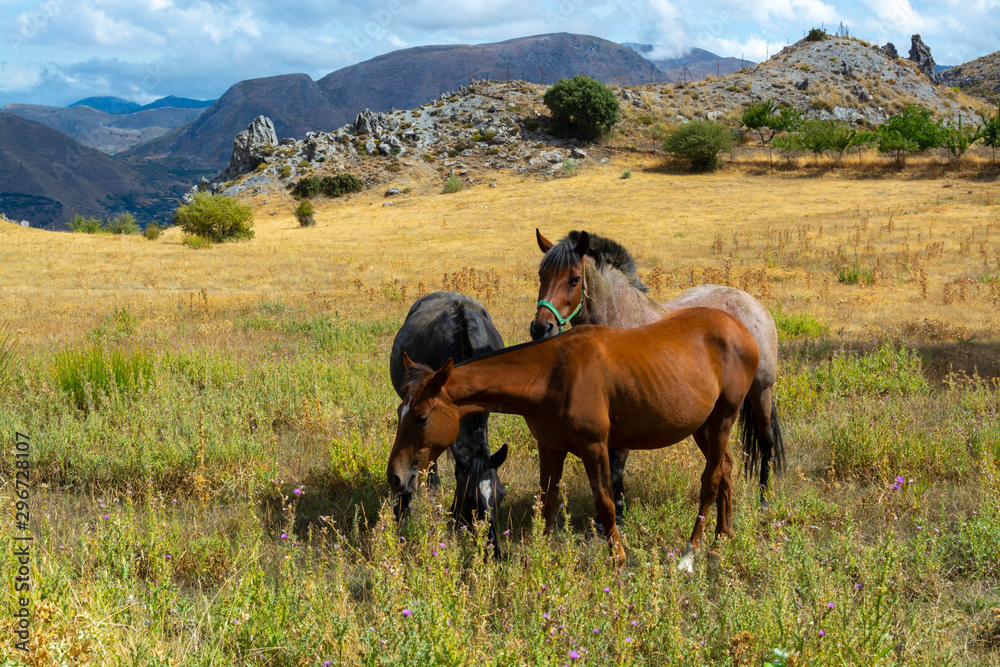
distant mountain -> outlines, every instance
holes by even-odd
[[[143,223],[153,219],[168,220],[177,200],[186,188],[183,180],[161,170],[145,172],[131,168],[113,157],[87,147],[59,132],[42,124],[7,113],[0,113],[0,211],[12,219],[26,219],[35,227],[65,230],[65,223],[78,213],[87,216],[106,217],[121,209],[131,210]]]
[[[212,105],[214,100],[205,101],[179,97],[171,95],[159,99],[147,105],[140,105],[134,102],[115,97],[90,97],[71,104],[69,107],[78,107],[85,106],[114,115],[132,114],[141,111],[168,107],[190,109],[205,109]]]
[[[76,105],[69,107],[55,107],[21,104],[7,104],[0,108],[0,112],[11,114],[46,125],[89,147],[108,153],[121,152],[137,144],[153,139],[195,119],[204,111],[199,108],[182,108],[168,107],[144,109],[132,113],[114,114],[99,110],[87,105]]]
[[[709,76],[718,76],[730,74],[755,64],[755,61],[731,57],[724,57],[700,48],[693,48],[685,53],[673,58],[650,58],[651,62],[667,73],[671,80],[677,80],[688,79],[699,80]],[[656,47],[650,44],[624,43],[623,45],[632,49],[647,59]]]
[[[68,105],[72,107],[84,106],[113,115],[133,113],[142,110],[142,105],[121,98],[113,97],[90,97]]]
[[[995,104],[1000,104],[1000,50],[993,53],[965,63],[951,67],[941,73],[947,86],[959,86],[964,92],[981,97]]]
[[[560,33],[507,40],[494,44],[427,46],[395,51],[334,72],[316,81],[301,73],[240,82],[228,90],[208,111],[181,131],[138,146],[127,152],[127,158],[184,161],[203,168],[223,169],[228,163],[234,136],[246,128],[255,117],[262,114],[273,120],[278,137],[302,137],[307,131],[332,130],[352,121],[362,109],[384,110],[415,107],[469,82],[469,77],[503,80],[507,78],[552,84],[558,79],[585,73],[608,83],[636,84],[669,80],[664,72],[631,49],[610,41],[588,36]]]

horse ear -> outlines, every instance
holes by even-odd
[[[553,246],[553,243],[544,237],[540,232],[538,228],[536,228],[536,239],[539,247],[544,254]]]
[[[575,253],[582,258],[586,255],[589,249],[590,238],[588,233],[585,231],[581,231],[580,235],[574,250]]]
[[[445,384],[450,376],[454,366],[452,358],[449,358],[445,365],[435,373],[426,386],[426,388],[436,392]]]
[[[505,461],[509,451],[507,443],[504,443],[490,458],[491,466],[494,468],[499,468]]]
[[[413,363],[405,351],[403,351],[402,356],[402,360],[403,364],[404,372],[409,370]]]

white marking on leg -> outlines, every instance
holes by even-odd
[[[686,547],[683,555],[676,570],[689,574],[693,574],[694,549],[689,542]]]

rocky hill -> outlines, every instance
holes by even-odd
[[[183,189],[178,180],[165,173],[136,171],[113,157],[87,147],[59,132],[39,123],[23,119],[12,114],[2,113],[0,117],[0,210],[13,219],[29,221],[32,227],[65,229],[65,223],[78,213],[87,216],[106,217],[122,209],[131,210],[143,223],[152,218],[166,221]]]
[[[1000,104],[1000,50],[993,53],[957,66],[949,68],[941,73],[946,85],[960,87],[963,92],[984,98],[995,105]]]
[[[0,111],[43,124],[62,133],[86,146],[108,153],[116,153],[163,135],[172,130],[196,119],[203,113],[204,108],[190,107],[149,106],[132,112],[115,111],[110,112],[79,103],[69,107],[56,107],[13,103],[0,107]]]
[[[411,108],[469,82],[471,78],[500,80],[509,78],[551,84],[560,78],[586,74],[607,82],[630,84],[667,80],[666,74],[627,47],[600,38],[562,33],[515,39],[493,44],[426,46],[396,51],[331,73],[316,82],[303,73],[245,81],[236,84],[193,124],[180,131],[129,151],[129,158],[148,160],[182,160],[202,168],[221,169],[228,163],[234,136],[259,114],[271,118],[279,138],[300,137],[308,131],[327,131],[351,121],[364,108],[386,111],[395,108]]]
[[[856,39],[831,36],[821,41],[802,40],[785,48],[764,62],[725,76],[688,83],[636,87],[625,95],[634,105],[646,107],[652,114],[676,122],[700,117],[717,118],[738,114],[748,101],[771,98],[780,103],[793,105],[814,116],[838,118],[850,122],[880,124],[888,116],[901,111],[910,103],[929,108],[936,117],[957,120],[960,112],[967,122],[982,105],[981,101],[932,82],[912,60],[888,56],[881,48]]]

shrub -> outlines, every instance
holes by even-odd
[[[233,239],[252,239],[254,235],[253,228],[253,213],[251,208],[238,202],[235,198],[201,193],[197,193],[191,203],[183,205],[176,210],[173,221],[187,234],[203,237],[207,240],[217,242]]]
[[[110,234],[138,234],[140,230],[133,215],[127,211],[123,211],[106,221],[105,228]]]
[[[826,40],[828,36],[825,30],[821,29],[812,28],[808,33],[806,39],[808,41],[821,41]]]
[[[321,189],[320,178],[313,176],[303,178],[297,182],[291,193],[294,197],[301,198],[310,198],[319,194]]]
[[[551,113],[554,133],[586,140],[593,139],[606,132],[620,120],[620,105],[618,99],[604,84],[588,76],[579,75],[571,79],[561,79],[545,93],[543,100]]]
[[[206,248],[211,246],[211,241],[204,237],[196,235],[188,235],[183,237],[182,243],[187,246],[194,249],[199,249]]]
[[[288,178],[292,175],[292,170],[291,166],[286,164],[281,167],[279,174],[281,178]]]
[[[314,213],[314,209],[310,202],[304,199],[295,210],[295,215],[301,227],[306,227],[315,225]]]
[[[307,199],[321,193],[329,197],[337,197],[364,189],[364,183],[355,176],[348,174],[339,174],[335,176],[326,176],[322,178],[312,177],[306,177],[300,180],[292,191],[293,196]]]
[[[161,230],[158,224],[154,221],[147,225],[144,231],[144,235],[146,239],[151,240],[155,240],[159,238]]]
[[[565,177],[571,177],[576,175],[578,167],[578,163],[576,159],[572,158],[567,158],[562,164],[560,168],[561,175]]]
[[[619,178],[624,179],[630,179],[633,173],[632,170],[624,170]]]
[[[77,213],[68,224],[71,231],[77,233],[88,233],[93,234],[101,231],[102,221],[96,218],[85,218]]]
[[[462,181],[458,178],[453,175],[448,178],[443,187],[443,193],[452,193],[457,192],[463,189],[463,185]]]
[[[683,124],[668,132],[663,147],[665,151],[689,160],[694,171],[708,171],[719,167],[719,153],[731,150],[736,143],[728,127],[715,121],[703,120],[695,120]]]

